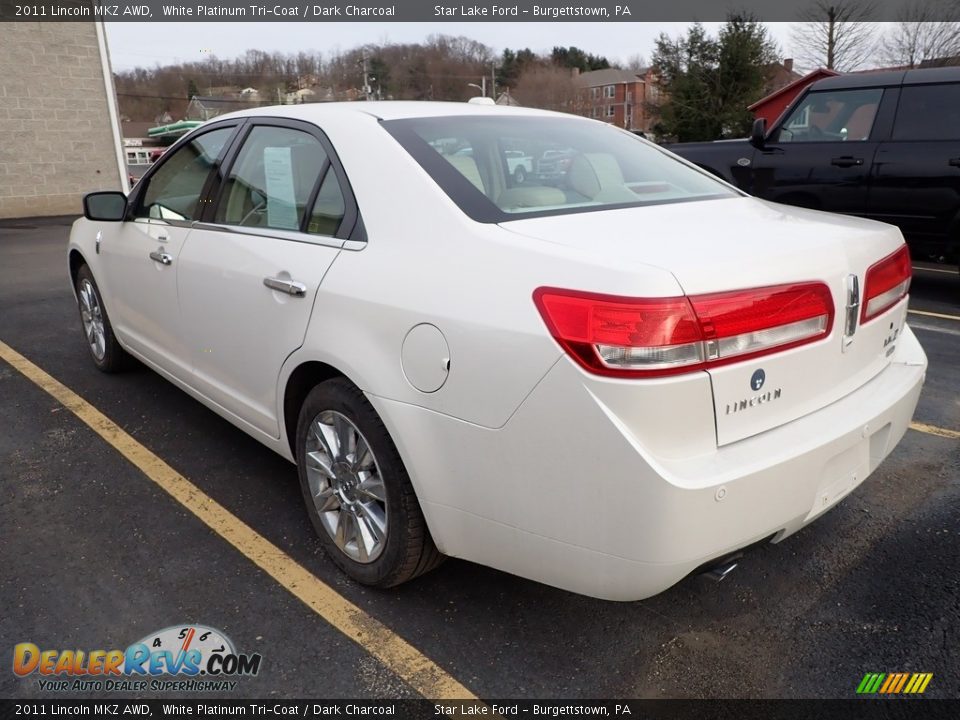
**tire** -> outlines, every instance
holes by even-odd
[[[82,265],[77,274],[75,287],[83,332],[91,358],[95,366],[101,371],[107,373],[115,373],[124,369],[128,364],[129,356],[117,341],[98,287],[87,265]]]
[[[431,570],[443,561],[430,535],[409,477],[396,448],[381,420],[361,391],[344,378],[333,378],[314,387],[305,399],[299,414],[296,437],[296,458],[301,487],[308,514],[326,553],[341,570],[361,584],[382,588],[396,586]]]
[[[526,172],[522,166],[518,166],[514,172],[514,176],[515,184],[518,185],[522,184],[525,180],[526,176]]]

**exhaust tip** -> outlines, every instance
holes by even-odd
[[[704,574],[710,579],[718,583],[727,577],[738,566],[738,562],[734,561],[729,561],[715,566]]]

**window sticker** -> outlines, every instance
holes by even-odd
[[[291,147],[265,147],[264,152],[264,170],[267,195],[267,225],[274,228],[295,230],[299,228],[293,178]]]

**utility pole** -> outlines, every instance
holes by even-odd
[[[371,101],[371,89],[369,84],[368,69],[368,61],[365,49],[362,55],[363,86],[366,101]]]

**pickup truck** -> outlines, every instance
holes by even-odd
[[[957,263],[960,245],[960,67],[840,75],[823,79],[809,86],[768,130],[763,119],[756,120],[750,139],[667,145],[668,149],[755,196],[782,203],[871,218],[900,226],[915,259]]]

